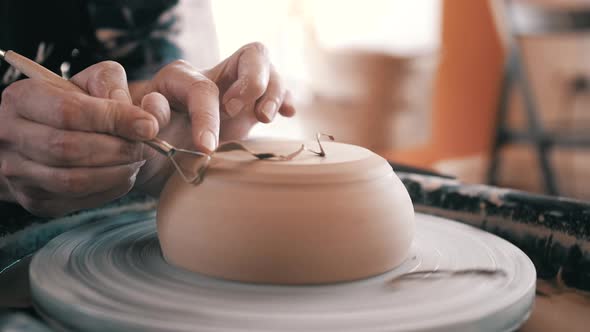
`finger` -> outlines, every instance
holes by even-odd
[[[246,105],[252,104],[265,93],[270,79],[270,62],[266,48],[260,43],[253,43],[242,47],[234,56],[238,56],[237,65],[237,78],[225,93],[222,100],[225,112],[231,117],[235,116],[243,110]]]
[[[14,181],[9,182],[12,193],[18,193],[21,195],[21,199],[25,197],[31,200],[39,201],[52,200],[56,198],[56,194],[42,189],[37,186],[31,185],[17,179],[12,180]]]
[[[85,197],[72,200],[62,200],[64,206],[73,205],[75,209],[70,208],[68,212],[72,212],[78,210],[83,210],[97,207],[105,204],[121,197],[130,192],[134,185],[135,178],[130,178],[124,183],[118,186],[105,191],[101,192],[94,193]]]
[[[158,122],[159,128],[164,128],[169,124],[170,120],[170,107],[167,99],[161,94],[156,92],[153,92],[146,95],[142,98],[141,104],[141,108],[147,112],[151,114],[156,118]]]
[[[28,79],[13,83],[6,89],[10,92],[3,94],[3,98],[8,96],[9,101],[20,116],[30,120],[61,129],[105,133],[114,135],[133,140],[146,140],[154,138],[158,131],[158,123],[154,116],[138,107],[125,102],[93,97],[77,92],[65,91],[47,84],[39,80]]]
[[[255,111],[257,119],[262,122],[267,123],[271,122],[275,117],[280,105],[282,104],[285,91],[285,89],[278,74],[275,69],[271,66],[270,77],[268,85],[266,90],[262,97],[261,96],[256,105]]]
[[[10,143],[13,147],[27,158],[42,164],[59,167],[87,167],[123,165],[143,160],[143,144],[123,139],[110,135],[57,129],[20,118],[15,118],[11,126],[6,128]]]
[[[119,63],[112,61],[105,61],[89,67],[72,78],[71,81],[88,92],[91,96],[115,100],[126,103],[133,103],[131,98],[125,70]],[[142,106],[143,109],[154,116],[158,122],[160,128],[168,123],[169,119],[169,107],[167,102],[164,97],[159,98],[152,96],[143,96],[147,98],[148,104],[151,108],[149,110]]]
[[[131,102],[126,73],[122,65],[113,61],[103,61],[89,67],[72,77],[70,81],[89,93],[92,96],[102,98],[111,99],[123,102]]]
[[[2,165],[2,171],[4,176],[12,182],[17,181],[25,185],[34,186],[49,192],[66,197],[83,197],[95,193],[109,190],[123,186],[127,186],[130,179],[134,180],[140,168],[145,162],[143,161],[125,165],[102,167],[93,167],[61,168],[46,166],[24,158],[14,152],[4,158]]]
[[[155,89],[167,98],[173,108],[186,110],[190,116],[193,141],[197,149],[207,152],[213,151],[217,145],[219,132],[219,91],[216,84],[210,80],[186,62],[182,61],[177,61],[163,69],[154,80],[156,83]]]
[[[72,81],[87,91],[92,96],[116,100],[126,103],[133,103],[130,93],[125,70],[119,63],[112,61],[105,61],[98,64],[91,66],[72,78]],[[169,111],[170,111],[168,103],[162,95],[160,99],[152,93],[143,97],[146,102],[142,102],[142,109],[155,117],[158,123],[158,130],[168,124],[170,117]],[[144,149],[144,158],[149,159],[155,157],[155,151],[148,149]]]
[[[291,117],[295,115],[296,114],[296,110],[294,106],[293,98],[291,93],[288,89],[285,93],[282,105],[280,106],[279,111],[280,114],[286,117]]]
[[[130,179],[127,184],[101,192],[95,193],[79,198],[70,198],[56,197],[55,193],[50,193],[38,188],[27,186],[22,186],[11,184],[11,189],[15,194],[17,202],[31,213],[38,216],[49,217],[59,217],[75,211],[92,208],[103,205],[124,195],[130,191],[133,186],[134,179]]]
[[[170,107],[168,101],[164,96],[159,93],[155,92],[151,92],[151,93],[144,95],[141,101],[141,108],[147,112],[151,114],[157,119],[159,128],[165,128],[170,122],[171,118]],[[152,148],[144,149],[144,157],[146,160],[150,160],[157,156],[157,151]]]

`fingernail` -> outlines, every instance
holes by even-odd
[[[145,164],[146,160],[138,162],[132,164],[131,166],[134,170],[132,176],[133,181],[135,181],[138,174],[141,169],[141,167]]]
[[[114,100],[125,102],[129,102],[130,100],[130,98],[126,91],[125,91],[122,89],[115,89],[110,92],[110,98]]]
[[[216,147],[216,138],[214,134],[210,131],[209,132],[208,130],[203,132],[200,136],[200,141],[203,146],[210,151],[214,151]]]
[[[244,104],[241,100],[234,98],[228,101],[225,105],[226,113],[231,117],[233,117],[241,111],[244,106]]]
[[[153,121],[148,119],[139,119],[141,120],[136,120],[133,125],[134,130],[136,134],[137,135],[141,138],[147,139],[151,138],[156,135],[155,134],[156,129]]]
[[[277,106],[276,102],[272,101],[267,101],[263,106],[261,110],[261,111],[267,119],[268,121],[272,121],[274,118],[276,114],[276,106]]]
[[[134,168],[136,173],[139,172],[140,168],[146,163],[146,160],[142,160],[142,161],[135,162],[131,164],[132,166],[132,168]]]

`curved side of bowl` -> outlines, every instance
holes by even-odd
[[[409,195],[398,177],[392,172],[385,176],[368,181],[326,184],[270,184],[266,183],[242,185],[220,176],[211,176],[198,186],[185,184],[178,176],[172,177],[162,193],[157,216],[159,238],[163,253],[168,262],[188,270],[220,278],[246,282],[280,284],[311,284],[350,281],[376,275],[395,268],[405,260],[414,234],[414,213]]]

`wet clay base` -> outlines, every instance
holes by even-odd
[[[276,284],[310,284],[348,281],[376,275],[392,269],[402,263],[406,257],[414,234],[414,214],[412,204],[406,189],[385,160],[372,152],[357,146],[331,142],[322,142],[327,156],[321,157],[305,151],[292,161],[258,160],[243,151],[220,152],[214,155],[203,182],[197,185],[187,184],[176,174],[170,179],[162,192],[157,213],[158,236],[164,256],[169,263],[194,272],[235,281]],[[258,140],[243,142],[249,149],[259,152],[272,152],[286,155],[298,149],[302,142],[289,141]],[[305,142],[307,147],[316,148],[316,142]]]

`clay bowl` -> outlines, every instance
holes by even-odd
[[[197,185],[185,183],[178,175],[171,176],[162,193],[157,212],[158,236],[165,259],[171,264],[202,274],[236,281],[277,284],[312,284],[348,281],[376,275],[395,268],[405,259],[413,238],[414,226],[414,211],[406,189],[385,160],[367,149],[352,145],[323,141],[326,156],[322,158],[307,151],[290,161],[258,160],[242,150],[214,154],[203,182]],[[247,147],[255,151],[287,154],[296,150],[303,142],[267,140],[244,141]],[[316,142],[304,142],[309,147],[317,147]]]

